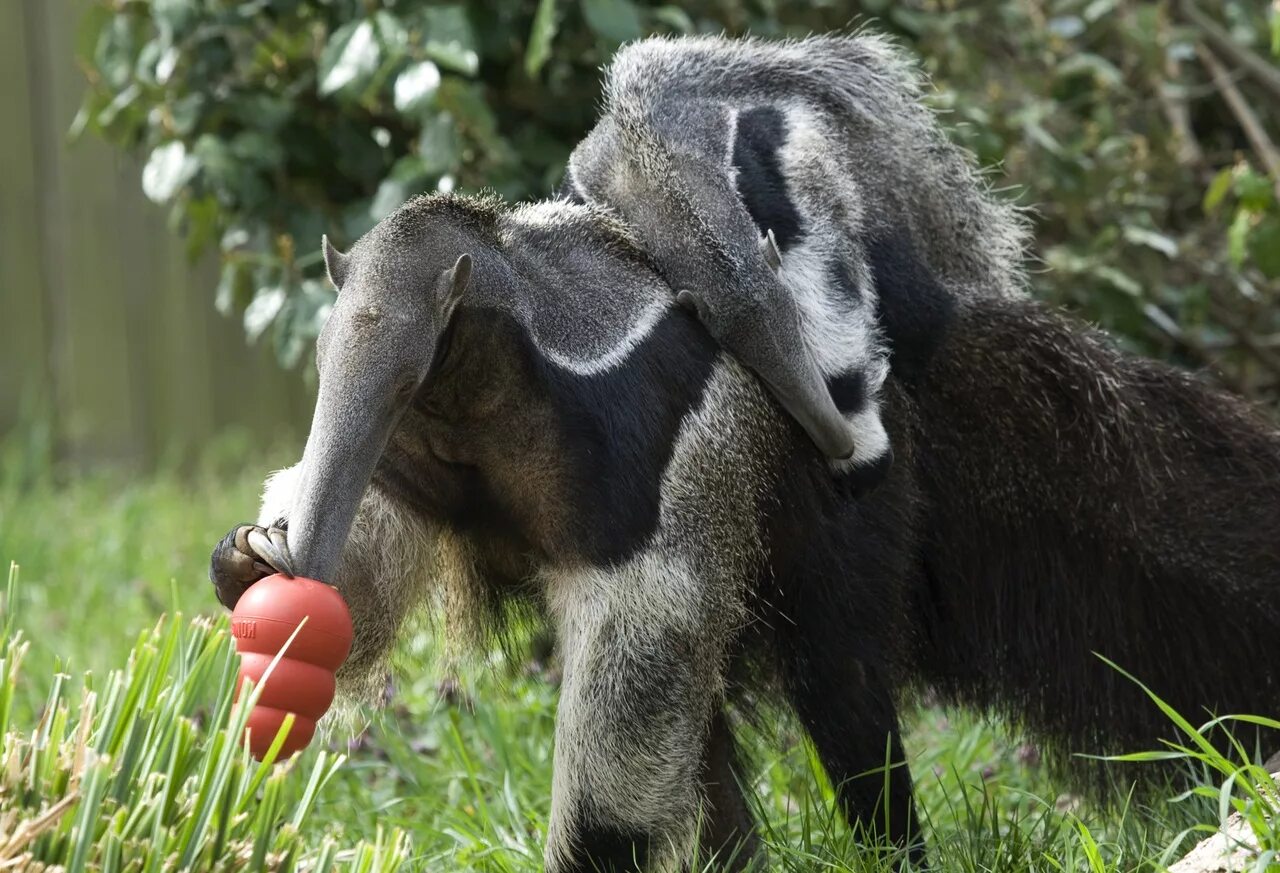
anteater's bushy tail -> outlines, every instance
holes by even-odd
[[[1036,732],[1059,738],[1062,751],[1091,753],[1148,750],[1175,732],[1169,721],[1134,685],[1097,657],[1102,654],[1139,678],[1196,724],[1230,712],[1280,717],[1280,430],[1244,403],[1172,367],[1124,355],[1098,334],[1031,302],[986,300],[965,305],[920,389],[919,404],[925,443],[919,450],[922,483],[929,505],[924,531],[927,577],[917,595],[924,632],[918,662],[930,680],[956,698],[998,710]]]

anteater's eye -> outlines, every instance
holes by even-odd
[[[402,403],[411,398],[416,391],[419,383],[415,380],[405,380],[398,385],[395,392],[396,400]]]

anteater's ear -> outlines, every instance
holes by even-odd
[[[710,315],[703,299],[691,290],[683,289],[677,292],[677,303],[683,308],[693,314],[707,327],[711,327]]]
[[[329,279],[336,289],[340,291],[346,280],[349,264],[349,257],[335,248],[330,242],[326,234],[322,238],[322,246],[324,259]]]
[[[780,252],[772,230],[770,228],[760,240],[760,246],[761,252],[766,262],[772,271],[776,274],[780,270],[782,261]]]
[[[472,274],[473,259],[468,253],[462,253],[453,267],[442,276],[441,286],[441,297],[438,302],[439,312],[439,326],[441,330],[447,325],[469,285]]]

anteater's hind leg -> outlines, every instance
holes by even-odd
[[[815,659],[808,647],[817,641],[796,639],[796,646],[785,668],[788,698],[809,734],[850,824],[872,840],[884,838],[897,846],[910,846],[910,861],[921,867],[926,861],[913,799],[912,782],[904,754],[895,704],[878,666],[861,660]]]

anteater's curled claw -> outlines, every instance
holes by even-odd
[[[294,577],[292,557],[289,548],[285,531],[275,527],[264,529],[256,527],[249,529],[246,535],[247,543],[261,559],[279,573],[289,577]]]

